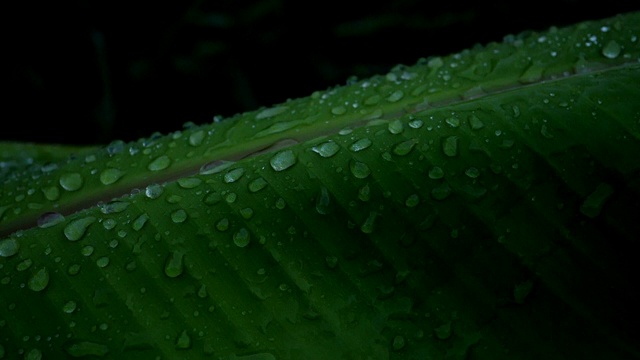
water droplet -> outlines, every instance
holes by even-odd
[[[207,195],[203,200],[204,203],[208,205],[214,205],[221,201],[222,200],[222,196],[218,192],[214,192]]]
[[[233,241],[235,245],[241,248],[243,248],[247,246],[250,242],[250,235],[249,231],[245,228],[240,228],[233,236]]]
[[[458,137],[456,136],[448,136],[450,137],[446,137],[442,143],[442,148],[445,155],[452,157],[456,156],[458,151]]]
[[[221,171],[225,170],[234,164],[236,163],[232,161],[218,160],[215,161],[211,162],[202,166],[199,171],[199,174],[204,175],[209,175],[221,172]]]
[[[450,126],[456,128],[460,126],[460,120],[456,117],[450,117],[445,120],[445,122]]]
[[[336,267],[338,263],[338,258],[335,256],[326,256],[325,260],[327,267],[328,267],[332,269],[336,268]]]
[[[409,196],[406,198],[405,203],[406,206],[411,208],[417,206],[419,203],[419,197],[417,194],[413,194]]]
[[[51,227],[60,223],[64,221],[65,220],[64,216],[58,213],[54,212],[48,212],[43,214],[37,219],[37,223],[38,227],[42,228],[46,228]]]
[[[389,102],[396,102],[402,99],[404,95],[403,91],[401,90],[396,90],[388,96],[386,100]]]
[[[372,210],[369,214],[369,215],[361,227],[361,231],[364,233],[368,234],[373,233],[375,220],[377,216],[377,212]]]
[[[405,345],[405,340],[403,336],[397,335],[399,336],[395,336],[393,342],[392,346],[395,351],[401,350]]]
[[[514,287],[513,293],[514,299],[517,304],[523,304],[525,301],[527,297],[531,292],[533,288],[533,282],[529,280],[528,280],[518,284]]]
[[[187,330],[184,330],[176,340],[176,344],[175,345],[177,349],[187,349],[191,347],[191,339],[187,332]]]
[[[32,266],[33,262],[31,259],[26,259],[16,265],[16,270],[18,271],[22,271],[26,270]]]
[[[164,190],[162,186],[158,184],[151,184],[147,186],[145,190],[145,194],[148,198],[152,199],[156,199],[157,198],[162,194]]]
[[[370,106],[379,103],[382,98],[380,95],[374,95],[370,97],[366,99],[365,98],[364,104]]]
[[[393,148],[393,153],[399,156],[403,156],[408,154],[413,148],[417,141],[416,139],[411,139],[406,141],[405,141],[398,144]]]
[[[171,213],[171,218],[174,223],[180,223],[184,222],[187,218],[187,214],[184,209],[179,209]]]
[[[283,198],[279,198],[276,200],[275,207],[280,210],[281,210],[285,208],[286,207],[286,203],[284,199]]]
[[[198,297],[203,298],[207,297],[206,285],[204,284],[202,284],[197,293]]]
[[[435,166],[429,170],[429,175],[428,173],[429,178],[436,180],[437,179],[442,179],[440,178],[444,177],[444,172],[441,167]]]
[[[465,172],[466,175],[471,178],[477,178],[480,176],[480,172],[477,168],[473,167],[469,167]]]
[[[205,137],[205,133],[202,129],[198,131],[194,132],[189,136],[189,144],[192,146],[197,146],[201,145]]]
[[[105,256],[106,257],[101,257],[96,261],[96,265],[100,268],[104,268],[109,265],[110,260],[109,258]]]
[[[475,115],[470,115],[469,118],[469,123],[472,130],[478,130],[484,127],[484,125],[482,121]]]
[[[73,313],[76,309],[77,306],[75,301],[69,301],[63,305],[62,309],[65,313],[69,314]]]
[[[223,218],[216,224],[216,228],[220,231],[225,231],[228,229],[229,225],[229,221],[227,218]]]
[[[362,151],[363,150],[371,146],[372,145],[372,141],[366,137],[355,142],[351,145],[349,149],[354,152]]]
[[[109,351],[107,346],[105,345],[92,342],[83,341],[81,342],[77,342],[72,344],[66,348],[66,352],[73,357],[80,357],[95,356],[102,357],[106,355]]]
[[[44,195],[46,199],[50,201],[54,201],[58,199],[60,195],[59,187],[55,186],[49,186],[51,187],[46,187],[42,189]]]
[[[241,178],[244,174],[244,168],[237,168],[229,171],[224,175],[224,182],[227,183],[232,183],[236,181]]]
[[[177,180],[178,185],[183,188],[186,189],[192,189],[199,186],[202,182],[202,180],[198,178],[194,178],[191,177],[187,178],[181,178]]]
[[[60,184],[62,188],[68,191],[75,191],[81,188],[83,184],[83,179],[80,173],[68,173],[60,176],[59,180],[59,184]]]
[[[613,194],[614,190],[612,186],[608,184],[604,183],[600,183],[594,191],[585,199],[580,208],[580,212],[589,218],[593,218],[597,217],[600,213],[604,205],[611,195]]]
[[[330,198],[327,187],[322,187],[316,199],[316,210],[319,214],[324,215],[328,214],[328,210],[330,202]]]
[[[280,152],[273,156],[270,160],[270,164],[272,168],[276,171],[282,171],[289,168],[294,165],[297,161],[295,155],[292,150],[285,150]]]
[[[81,250],[81,254],[84,256],[88,256],[87,257],[93,254],[94,250],[94,247],[90,245],[86,245],[88,246],[84,246]]]
[[[136,231],[137,231],[141,230],[146,223],[149,219],[149,218],[148,214],[144,213],[145,214],[142,214],[135,219],[132,225],[132,228]]]
[[[76,275],[80,272],[81,266],[77,264],[73,264],[69,266],[67,271],[69,275]]]
[[[50,278],[49,273],[47,269],[43,267],[39,270],[35,272],[28,282],[28,287],[33,291],[38,292],[44,290],[48,286]]]
[[[346,113],[347,112],[347,108],[344,106],[336,106],[331,109],[331,113],[335,115],[341,115]]]
[[[18,251],[20,247],[19,243],[16,239],[12,238],[10,238],[6,239],[0,240],[0,257],[9,257],[15,255]]]
[[[438,339],[444,340],[448,339],[451,335],[452,331],[451,330],[451,322],[448,322],[434,329],[436,335]]]
[[[235,202],[237,198],[237,197],[236,193],[232,193],[234,192],[227,194],[225,197],[225,201],[230,204]]]
[[[400,121],[402,120],[396,119],[398,120],[391,121],[388,125],[388,131],[392,134],[399,134],[403,132],[403,123]]]
[[[350,170],[354,177],[361,179],[367,178],[370,174],[371,172],[368,166],[365,164],[361,162],[355,161],[351,161],[350,164]]]
[[[340,147],[339,145],[334,142],[330,141],[321,144],[313,147],[312,150],[313,151],[323,157],[326,158],[332,157],[334,155],[339,151]]]
[[[268,183],[264,178],[260,177],[253,180],[248,184],[248,188],[250,192],[254,193],[259,191],[265,188],[268,184]]]
[[[171,278],[175,278],[182,274],[184,270],[184,262],[183,264],[184,253],[180,251],[173,251],[168,257],[166,261],[164,271],[166,276]]]
[[[125,210],[130,204],[129,202],[121,201],[112,201],[112,202],[105,204],[98,205],[100,209],[103,214],[108,214],[119,213]]]
[[[68,240],[72,241],[76,241],[80,239],[85,233],[87,229],[90,225],[96,221],[95,217],[90,216],[84,218],[76,219],[67,224],[64,230],[64,234]]]
[[[26,352],[24,359],[27,360],[41,360],[42,358],[42,352],[38,349],[31,349],[27,354]]]
[[[101,172],[99,178],[101,183],[105,185],[109,185],[114,183],[118,181],[125,173],[125,172],[119,169],[113,168],[107,168]]]
[[[359,199],[364,202],[369,201],[370,199],[371,194],[370,193],[370,188],[368,184],[365,185],[359,189],[358,196]]]
[[[110,230],[114,228],[117,224],[117,221],[114,219],[111,218],[104,220],[102,224],[104,225],[103,226],[106,230]]]
[[[614,59],[614,58],[618,57],[621,52],[621,46],[614,40],[610,40],[602,49],[602,54],[606,57],[610,59]]]
[[[151,171],[158,171],[163,170],[169,167],[171,163],[171,159],[166,155],[163,155],[158,157],[152,161],[148,164],[147,169]]]
[[[423,121],[418,119],[414,120],[413,120],[408,123],[409,127],[413,128],[414,129],[418,129],[422,127],[423,125]]]
[[[432,189],[431,194],[434,199],[439,200],[443,200],[447,198],[451,193],[451,189],[448,185],[448,184],[445,183]]]
[[[553,134],[550,132],[550,128],[545,124],[544,123],[541,127],[541,128],[540,132],[542,136],[548,139],[550,139],[554,138]]]
[[[288,110],[288,106],[278,106],[276,107],[269,108],[261,111],[256,115],[255,119],[258,120],[270,118],[277,115],[282,113]]]
[[[240,213],[243,218],[248,220],[249,219],[253,216],[253,209],[249,208],[244,208],[240,210]]]

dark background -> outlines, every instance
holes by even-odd
[[[382,4],[327,0],[322,2],[277,0],[231,1],[198,0],[165,2],[144,0],[124,3],[104,0],[61,2],[10,1],[1,6],[2,34],[2,58],[9,61],[2,69],[2,130],[0,140],[77,144],[103,144],[116,140],[131,141],[159,132],[164,134],[181,128],[185,122],[210,123],[214,115],[225,117],[300,97],[344,83],[351,76],[362,78],[385,73],[396,64],[412,65],[421,57],[450,54],[478,44],[502,40],[503,36],[528,30],[541,31],[553,25],[562,26],[640,9],[636,1],[609,1],[590,4],[573,0],[519,2],[515,1],[392,1]]]

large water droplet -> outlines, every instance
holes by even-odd
[[[328,192],[328,188],[322,187],[316,199],[316,210],[319,214],[324,215],[328,214],[328,210],[330,202],[330,197]]]
[[[621,46],[614,40],[610,40],[602,49],[602,54],[606,57],[610,59],[614,59],[614,58],[618,57],[621,52]]]
[[[244,174],[244,168],[237,168],[229,171],[224,175],[224,182],[227,183],[231,183],[236,181],[240,179]]]
[[[110,263],[110,259],[108,257],[104,256],[105,257],[100,257],[100,258],[96,260],[96,265],[100,268],[105,268]]]
[[[372,210],[369,214],[369,215],[361,227],[361,231],[364,233],[368,234],[373,233],[375,220],[377,216],[377,212]]]
[[[336,154],[339,150],[340,146],[334,142],[330,141],[321,144],[313,147],[312,150],[313,151],[321,156],[325,158],[331,157]]]
[[[408,123],[409,127],[413,128],[414,129],[418,129],[422,127],[423,125],[423,121],[418,119],[414,120],[413,120]]]
[[[417,141],[416,139],[411,139],[406,141],[405,141],[398,144],[393,148],[393,153],[399,156],[403,156],[408,154],[413,148]]]
[[[112,202],[105,204],[98,205],[100,209],[103,214],[108,214],[119,213],[127,209],[127,208],[130,204],[129,202],[121,201],[112,201]]]
[[[30,351],[25,354],[24,360],[41,360],[42,358],[42,352],[38,349],[31,349]]]
[[[270,164],[272,168],[276,171],[282,171],[289,168],[295,164],[297,160],[295,155],[292,150],[285,150],[280,152],[273,156],[270,160]]]
[[[157,198],[162,194],[164,190],[162,186],[158,184],[151,184],[147,186],[145,190],[145,194],[148,198],[152,199],[156,199]]]
[[[68,191],[75,191],[81,188],[83,184],[83,179],[80,173],[68,173],[60,176],[59,180],[59,184],[60,184],[62,188]]]
[[[372,145],[372,141],[366,137],[355,142],[351,145],[349,149],[354,152],[362,151],[363,150],[371,146]]]
[[[181,209],[179,209],[171,213],[171,218],[174,223],[180,223],[184,222],[187,218],[187,214],[185,210]]]
[[[144,213],[145,214],[142,214],[135,219],[132,225],[132,228],[136,231],[137,231],[141,230],[146,223],[149,219],[149,218],[148,214]]]
[[[92,342],[83,341],[81,342],[77,342],[72,344],[66,348],[66,351],[70,356],[78,358],[82,357],[93,356],[103,357],[109,352],[108,347],[105,345]]]
[[[33,291],[38,292],[44,290],[48,286],[50,278],[48,270],[45,268],[41,268],[33,274],[33,276],[29,279],[28,284],[28,288]]]
[[[450,137],[446,137],[442,143],[442,148],[445,155],[452,157],[456,156],[458,152],[458,137],[456,136],[448,136]]]
[[[266,187],[268,183],[264,178],[260,177],[255,179],[248,184],[248,188],[250,192],[254,193],[259,191]]]
[[[163,155],[158,157],[152,161],[148,164],[147,169],[151,171],[158,171],[163,170],[170,166],[171,162],[171,160],[167,155]]]
[[[125,172],[119,169],[113,168],[109,168],[104,170],[100,173],[99,179],[100,177],[100,182],[105,185],[109,185],[114,183],[118,181],[125,173]]]
[[[0,240],[0,257],[9,257],[14,255],[18,252],[20,247],[19,243],[16,239],[12,238],[10,238],[6,239]]]
[[[471,129],[476,130],[478,130],[484,127],[484,125],[482,121],[475,115],[470,115],[469,118],[469,122]]]
[[[63,312],[69,314],[73,313],[76,309],[77,307],[76,302],[71,300],[64,304],[62,308]]]
[[[164,271],[166,276],[171,278],[175,278],[182,274],[184,270],[184,264],[183,260],[184,256],[184,252],[178,251],[173,251],[168,257],[166,261]]]
[[[388,125],[388,131],[392,134],[399,134],[403,132],[403,124],[401,120],[397,119],[398,120],[391,121]]]
[[[84,218],[76,219],[72,221],[66,226],[64,230],[64,234],[68,240],[72,241],[76,241],[80,239],[85,233],[87,229],[90,225],[96,221],[95,217],[90,216]]]
[[[233,236],[233,241],[235,245],[241,248],[243,248],[247,246],[250,242],[250,235],[249,231],[245,228],[240,228]]]
[[[177,180],[178,185],[182,188],[187,189],[192,189],[199,186],[202,182],[202,180],[198,178],[188,177],[186,178],[181,178]]]
[[[441,179],[443,176],[444,178],[444,173],[443,169],[437,166],[435,166],[430,169],[428,174],[429,178],[436,180],[437,179]]]
[[[340,105],[340,106],[333,107],[331,110],[331,113],[335,115],[341,115],[346,113],[347,112],[347,108],[344,106]]]
[[[456,128],[460,126],[460,122],[459,118],[455,117],[450,117],[444,120],[450,126]]]
[[[64,221],[65,220],[64,216],[58,213],[54,212],[48,212],[43,214],[37,219],[37,223],[38,227],[42,228],[46,228],[51,227],[60,223]]]
[[[355,161],[351,161],[350,164],[350,170],[354,177],[361,179],[367,178],[370,174],[371,172],[369,167],[365,164],[361,162]]]
[[[205,133],[202,129],[198,131],[194,132],[189,136],[189,144],[192,146],[197,146],[201,145],[205,137]]]

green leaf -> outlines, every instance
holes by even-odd
[[[0,357],[148,359],[164,358],[275,359],[628,359],[640,357],[640,349],[633,335],[638,315],[632,290],[637,280],[631,275],[639,227],[635,218],[640,208],[640,101],[640,12],[520,35],[444,57],[423,58],[414,66],[397,66],[388,73],[219,121],[129,143],[115,141],[102,149],[82,151],[54,150],[54,158],[27,155],[15,145],[3,145],[0,213]],[[41,147],[28,145],[32,154],[50,154]]]

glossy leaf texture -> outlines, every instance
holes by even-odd
[[[639,318],[631,271],[640,227],[636,219],[640,206],[640,45],[640,13],[632,13],[573,26],[506,36],[502,43],[491,43],[448,56],[423,58],[412,66],[397,66],[386,75],[358,81],[204,125],[185,124],[185,128],[167,135],[157,134],[133,143],[114,142],[99,150],[79,152],[62,160],[27,155],[3,167],[0,204],[0,357],[48,358],[181,359],[636,359],[640,353],[633,331]]]

